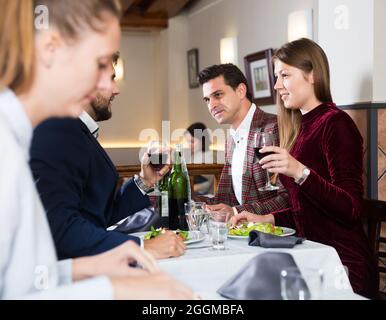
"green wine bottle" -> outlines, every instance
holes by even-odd
[[[181,152],[176,150],[175,153],[175,161],[173,167],[173,171],[170,178],[168,187],[169,205],[169,228],[172,230],[180,229],[181,230],[188,230],[187,223],[185,217],[185,212],[184,203],[188,203],[188,180],[182,169],[181,158]]]

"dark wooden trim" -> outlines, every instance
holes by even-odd
[[[357,103],[345,105],[340,105],[336,106],[340,109],[345,110],[359,110],[378,109],[385,109],[386,107],[386,102],[384,103],[380,103],[364,102],[360,102],[362,103]]]
[[[216,193],[218,184],[221,174],[223,168],[223,164],[188,164],[187,166],[192,186],[193,182],[193,177],[199,175],[214,175],[214,193]],[[120,184],[124,178],[130,178],[139,173],[141,169],[140,165],[128,165],[124,166],[117,166],[116,168],[118,173],[120,177]]]
[[[168,19],[169,19],[177,15],[188,6],[193,4],[196,0],[125,0],[121,0],[123,12],[121,23],[121,27],[126,30],[160,30],[168,27]]]
[[[378,199],[378,109],[367,109],[367,137],[368,149],[367,174],[368,172],[367,181],[367,197],[371,199]]]
[[[168,18],[166,14],[162,13],[149,13],[141,16],[131,13],[127,13],[121,20],[121,27],[126,29],[127,28],[134,28],[163,29],[168,27]]]

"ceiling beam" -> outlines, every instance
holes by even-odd
[[[153,2],[153,4],[149,7],[148,12],[153,12],[166,11],[168,15],[169,18],[173,17],[179,13],[191,0],[158,0]]]
[[[127,29],[135,28],[148,29],[163,29],[168,27],[168,16],[162,13],[157,13],[151,14],[153,13],[144,14],[142,17],[136,14],[128,13],[121,19],[121,24],[122,28]]]
[[[120,0],[121,1],[122,11],[124,15],[131,7],[138,5],[142,0]]]
[[[168,27],[168,19],[173,17],[180,13],[186,6],[195,2],[197,0],[121,0],[124,14],[121,22],[121,26],[126,29],[133,29],[137,28],[146,29],[162,29]]]

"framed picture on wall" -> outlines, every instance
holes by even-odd
[[[253,102],[257,105],[267,105],[274,104],[276,99],[275,100],[274,83],[275,81],[273,71],[272,57],[273,53],[273,49],[269,49],[248,55],[244,59],[246,74],[250,90],[252,94],[253,98]]]
[[[187,52],[188,66],[189,87],[190,88],[195,88],[199,87],[198,76],[199,70],[199,66],[198,49],[194,48],[196,49],[192,49]]]

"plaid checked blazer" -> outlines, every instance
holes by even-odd
[[[272,132],[275,136],[275,145],[279,145],[279,136],[276,116],[271,114],[266,113],[257,107],[253,117],[248,137],[247,149],[244,161],[244,167],[242,181],[242,206],[238,201],[233,190],[232,179],[232,169],[231,167],[233,152],[235,145],[234,141],[232,137],[227,137],[225,156],[225,162],[220,179],[217,192],[214,198],[209,198],[205,200],[208,204],[224,203],[230,206],[235,207],[238,212],[246,211],[253,212],[257,214],[266,214],[281,211],[289,207],[288,196],[287,192],[278,178],[277,185],[281,188],[276,191],[259,192],[258,189],[266,184],[266,174],[259,164],[254,151],[254,136],[256,132]]]

